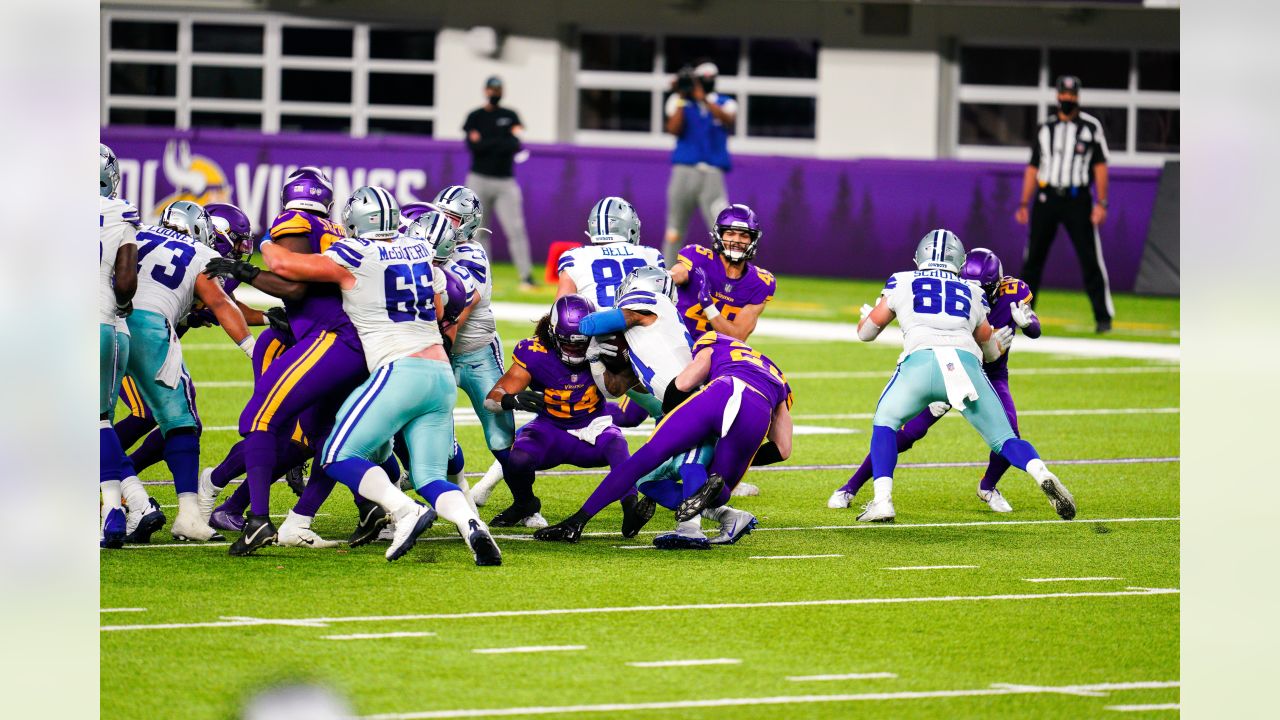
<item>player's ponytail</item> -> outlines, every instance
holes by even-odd
[[[536,324],[535,332],[535,336],[544,347],[551,348],[555,348],[554,340],[551,328],[551,319],[550,312],[541,317]]]

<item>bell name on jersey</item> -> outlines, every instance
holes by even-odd
[[[613,307],[618,287],[626,276],[640,267],[651,266],[665,269],[665,264],[661,251],[656,248],[623,242],[615,242],[599,245],[586,245],[571,249],[562,254],[558,263],[558,273],[567,272],[577,288],[577,293],[591,300],[600,309]]]

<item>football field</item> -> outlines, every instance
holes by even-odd
[[[807,339],[756,336],[751,343],[782,367],[794,389],[795,451],[789,461],[747,475],[762,493],[732,503],[757,515],[760,527],[733,546],[682,552],[655,551],[651,537],[674,527],[670,513],[660,510],[638,538],[623,540],[616,504],[594,519],[580,545],[534,542],[529,529],[493,529],[505,561],[500,568],[478,568],[450,523],[439,521],[402,561],[386,563],[384,542],[354,549],[320,550],[268,547],[245,559],[227,556],[227,543],[176,544],[164,528],[151,545],[101,553],[101,708],[104,718],[234,718],[246,695],[279,681],[327,684],[348,698],[359,715],[383,718],[582,716],[586,718],[1097,717],[1136,709],[1159,714],[1179,699],[1179,365],[1165,360],[1013,351],[1011,381],[1023,433],[1077,498],[1078,518],[1061,522],[1029,476],[1012,469],[999,485],[1015,512],[997,515],[974,496],[988,449],[955,412],[901,458],[895,485],[896,524],[858,524],[854,519],[872,489],[866,486],[848,511],[827,509],[826,500],[867,453],[875,402],[901,348],[818,335]],[[217,328],[193,331],[183,341],[203,420],[202,465],[216,464],[236,439],[235,422],[250,392],[250,365]],[[780,279],[778,302],[765,316],[856,322],[846,309],[875,296],[877,284]],[[1117,339],[1153,343],[1178,341],[1178,301],[1118,297]],[[550,523],[574,511],[604,473],[563,469],[540,475],[535,488]],[[1050,292],[1040,302],[1047,335],[1086,335],[1083,296]],[[457,432],[473,482],[492,461],[467,399],[459,399]],[[349,491],[339,485],[313,525],[323,537],[346,538],[356,522]],[[171,520],[177,512],[168,471],[160,464],[142,475]],[[286,485],[273,485],[272,512],[283,516],[296,498]],[[499,325],[507,352],[532,325],[504,321]],[[480,512],[488,520],[510,500],[503,485]],[[527,303],[551,299],[547,296],[500,297]],[[629,437],[637,448],[653,424]]]

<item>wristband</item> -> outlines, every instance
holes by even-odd
[[[251,333],[247,337],[238,343],[238,347],[251,359],[252,359],[256,342],[256,338]]]
[[[1097,204],[1105,209],[1109,209],[1109,200],[1102,199],[1097,201]]]
[[[721,315],[720,311],[716,308],[714,304],[712,304],[705,307],[703,311],[709,322],[710,321],[717,317]]]
[[[503,410],[511,411],[514,410],[517,406],[516,400],[513,394],[503,394],[499,402],[500,406]]]

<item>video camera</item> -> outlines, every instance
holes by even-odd
[[[681,97],[688,99],[694,90],[695,84],[701,87],[706,94],[714,92],[715,77],[698,75],[693,65],[684,65],[677,73],[674,89]]]

